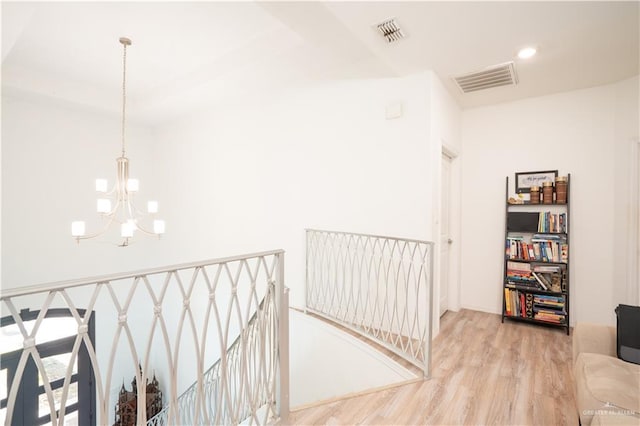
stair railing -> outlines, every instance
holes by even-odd
[[[431,338],[431,320],[433,296],[433,242],[353,233],[308,229],[306,233],[306,310],[337,323],[379,344],[421,369],[425,378],[430,376]]]
[[[225,375],[222,369],[222,358],[220,358],[205,372],[202,380],[205,394],[204,407],[214,424],[232,424],[234,418],[241,419],[260,420],[254,416],[255,409],[266,409],[269,403],[269,384],[274,380],[270,376],[260,377],[257,369],[249,370],[254,375],[249,382],[255,384],[251,390],[253,397],[248,399],[243,393],[231,392],[231,396],[234,400],[230,407],[235,407],[240,411],[233,413],[221,398],[224,392],[224,379],[235,389],[240,388],[244,379],[242,363],[247,362],[251,365],[256,366],[263,362],[269,364],[278,361],[271,357],[269,353],[263,354],[264,347],[273,347],[277,334],[277,317],[275,291],[273,284],[261,302],[259,308],[248,322],[248,326],[236,339],[227,351],[226,357],[229,374]],[[200,424],[205,425],[203,416],[199,419],[195,418],[195,403],[197,399],[198,383],[196,380],[177,400],[180,416],[179,424],[192,425]],[[170,426],[169,408],[167,404],[161,411],[147,422],[147,426]],[[275,372],[276,367],[265,370]]]
[[[42,381],[53,425],[63,425],[75,361],[81,348],[89,353],[96,391],[97,411],[95,419],[97,424],[114,424],[119,383],[134,375],[136,383],[146,384],[151,376],[157,376],[165,398],[160,424],[264,424],[278,422],[287,425],[289,409],[288,322],[288,293],[284,286],[284,251],[274,250],[265,252],[105,276],[4,290],[0,294],[1,310],[10,314],[19,332],[23,347],[15,374],[9,378],[4,425],[11,425],[19,388],[27,362],[34,362],[41,377],[48,377],[38,345],[42,338],[41,326],[48,310],[62,307],[70,310],[77,325],[77,333],[62,387],[54,392],[48,380]],[[138,386],[136,424],[146,424],[146,386]],[[24,324],[19,313],[24,309],[40,312],[35,323]],[[95,320],[95,343],[88,337],[88,322],[93,312]]]

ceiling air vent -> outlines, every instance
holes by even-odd
[[[391,43],[399,40],[405,37],[394,18],[391,18],[380,23],[376,26],[378,30],[388,43]]]
[[[511,85],[515,85],[518,83],[514,62],[505,63],[488,67],[480,71],[470,73],[454,77],[455,81],[463,93],[467,93],[490,88]]]

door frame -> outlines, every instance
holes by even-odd
[[[449,288],[452,245],[449,241],[453,241],[451,233],[451,195],[453,191],[451,189],[453,158],[443,150],[440,159],[440,187],[439,224],[437,237],[439,242],[438,259],[440,269],[439,273],[438,312],[439,317],[442,317],[449,307]],[[443,308],[443,294],[446,294],[445,306]],[[444,233],[445,223],[448,232]],[[444,257],[448,261],[444,265]],[[448,192],[445,197],[444,191]],[[447,171],[445,174],[445,165]],[[444,271],[443,267],[447,268]],[[445,180],[447,186],[445,187]]]
[[[449,218],[449,233],[450,237],[453,241],[449,250],[448,281],[448,310],[455,312],[459,311],[461,306],[460,301],[460,269],[461,241],[461,166],[459,153],[454,149],[448,146],[445,140],[442,139],[438,166],[437,203],[438,207],[437,212],[436,225],[436,234],[439,241],[441,224],[440,217],[442,209],[441,202],[441,179],[442,155],[449,157],[451,161],[450,177]],[[439,330],[440,309],[439,304],[439,288],[437,289],[438,297],[433,305],[436,311],[433,319],[437,321]],[[440,249],[438,240],[437,257],[435,260],[438,271],[436,277],[439,284],[441,273],[439,269],[440,257],[439,253]]]

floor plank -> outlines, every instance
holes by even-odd
[[[542,327],[524,323],[507,321],[501,325],[500,316],[469,310],[448,312],[442,318],[440,335],[434,340],[432,351],[432,379],[293,412],[290,418],[291,424],[306,425],[548,425],[578,424],[572,383],[571,338],[565,334],[563,329]]]

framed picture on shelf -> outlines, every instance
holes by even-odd
[[[558,175],[558,170],[550,170],[548,171],[520,172],[515,173],[516,193],[530,193],[530,186],[537,186],[541,187],[543,182],[549,181],[553,183]]]

